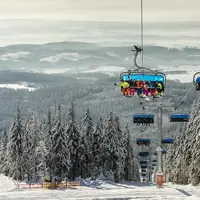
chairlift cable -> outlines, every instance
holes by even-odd
[[[141,0],[141,41],[142,55],[142,68],[143,66],[143,61],[144,63],[143,54],[143,48],[144,50],[143,46],[143,42],[144,38],[143,33],[143,0]]]
[[[185,99],[194,87],[194,85],[192,85],[188,91],[186,93],[180,102],[175,106],[174,105],[175,110],[182,104],[183,104]]]

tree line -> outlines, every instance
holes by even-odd
[[[121,180],[137,180],[138,174],[138,170],[134,160],[133,144],[128,126],[127,124],[122,131],[120,124],[120,119],[111,112],[106,119],[101,118],[95,123],[92,118],[88,108],[83,118],[80,122],[77,121],[75,107],[72,102],[67,113],[62,112],[63,108],[59,104],[56,110],[53,111],[49,109],[43,121],[39,120],[36,115],[32,114],[28,119],[23,119],[18,106],[17,112],[9,131],[4,130],[0,142],[0,166],[1,172],[17,180],[39,181],[46,176],[54,177],[67,180],[74,180],[79,177],[84,178],[90,178],[95,179],[101,175],[105,177],[112,176],[117,183]]]
[[[174,143],[169,150],[167,154],[166,165],[166,171],[169,176],[169,181],[170,181],[177,184],[187,184],[198,185],[200,182],[200,150],[199,152],[200,144],[200,114],[199,116],[200,110],[200,98],[194,100],[193,105],[191,111],[191,118],[189,122],[188,123],[184,123],[184,125],[178,127],[175,133],[175,138]]]

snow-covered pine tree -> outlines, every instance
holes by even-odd
[[[6,169],[8,166],[8,175],[12,177],[17,180],[23,180],[23,142],[24,128],[22,119],[20,115],[20,110],[18,105],[17,110],[16,118],[15,118],[10,130],[9,137],[9,141],[8,145],[7,154],[8,160],[7,158]]]
[[[103,137],[103,133],[101,121],[99,120],[97,123],[94,133],[94,137],[92,147],[92,162],[93,176],[96,177],[103,171],[102,166],[103,168],[102,161],[102,149]]]
[[[47,152],[46,163],[47,161],[46,166],[47,170],[50,175],[51,173],[51,157],[49,153],[47,153],[51,150],[52,144],[52,114],[50,109],[49,108],[44,124],[43,132],[44,136],[44,140],[45,148]]]
[[[99,122],[101,130],[103,131],[104,126],[104,122],[102,116],[100,116]]]
[[[40,123],[37,120],[35,115],[33,113],[32,115],[29,119],[27,124],[26,125],[26,131],[27,133],[26,138],[28,142],[27,144],[25,140],[24,143],[26,143],[27,147],[30,148],[30,152],[28,148],[29,154],[26,155],[26,157],[29,157],[29,166],[31,162],[31,167],[30,169],[33,176],[33,178],[35,181],[38,180],[37,167],[38,163],[36,153],[36,149],[39,145],[39,143],[41,139]],[[31,157],[31,161],[30,159]]]
[[[85,147],[85,160],[86,164],[85,173],[86,177],[90,177],[92,174],[92,167],[91,169],[92,163],[92,147],[94,136],[94,123],[91,117],[89,109],[87,109],[84,119],[82,121],[82,136],[86,146]]]
[[[2,132],[2,137],[0,139],[0,172],[4,172],[2,170],[3,165],[6,163],[6,155],[8,140],[8,135],[6,131],[6,129],[5,127],[3,134]]]
[[[122,179],[124,175],[124,171],[126,155],[127,151],[126,150],[126,140],[125,136],[120,127],[120,122],[119,117],[115,116],[115,120],[114,121],[116,129],[115,136],[114,134],[115,138],[116,145],[118,145],[118,149],[115,154],[117,159],[116,160],[116,165],[115,163],[116,168],[115,173],[115,179],[117,182],[121,180]]]
[[[125,155],[124,140],[122,143],[122,132],[119,127],[119,125],[118,118],[114,118],[113,113],[111,112],[105,124],[104,135],[104,139],[102,145],[103,153],[102,160],[104,164],[103,169],[103,173],[105,174],[110,171],[112,171],[114,175],[115,181],[117,182],[122,178],[121,175],[122,171],[123,173],[124,166],[123,157],[125,157]]]
[[[134,164],[134,157],[133,148],[133,144],[130,132],[128,126],[128,124],[127,124],[124,131],[125,139],[126,156],[124,157],[126,158],[125,161],[125,167],[124,172],[125,170],[125,174],[124,176],[125,180],[130,181],[136,180],[135,173],[136,175],[136,170],[134,169],[137,169]]]
[[[39,144],[36,148],[36,152],[37,168],[37,174],[40,175],[38,176],[42,178],[44,177],[48,174],[47,171],[47,159],[48,151],[46,147],[45,143],[42,139],[39,143]]]
[[[7,148],[8,140],[8,135],[5,127],[2,138],[2,152],[6,153],[5,152]]]
[[[175,142],[168,156],[168,164],[167,164],[170,170],[169,169],[169,174],[172,181],[172,182],[180,184],[188,184],[186,183],[198,184],[200,181],[197,161],[198,163],[198,154],[199,138],[198,136],[200,128],[199,126],[200,122],[200,116],[199,118],[200,108],[200,98],[198,101],[194,101],[192,108],[191,115],[191,119],[188,124],[183,126],[179,131],[175,139]],[[173,167],[174,168],[170,168],[170,163]]]
[[[78,156],[80,160],[79,161],[80,165],[79,163],[80,167],[80,176],[83,178],[87,178],[87,173],[86,175],[87,170],[86,159],[85,150],[86,152],[87,143],[85,135],[81,135],[80,148],[79,146]]]
[[[186,157],[186,161],[190,160],[192,162],[188,163],[189,178],[190,176],[189,180],[192,184],[193,185],[198,185],[200,182],[200,169],[199,171],[200,163],[199,165],[200,159],[200,153],[199,149],[200,145],[200,114],[199,116],[200,110],[200,99],[195,103],[195,107],[193,113],[193,118],[192,120],[194,124],[193,123],[193,127],[192,131],[190,130],[192,132],[189,142],[188,140],[188,144],[190,142],[191,143],[187,146],[191,148],[192,149],[186,149],[189,155],[187,156]],[[190,158],[187,160],[188,156]],[[186,130],[186,134],[188,133]]]
[[[71,165],[69,174],[70,178],[71,179],[73,180],[80,175],[80,160],[79,155],[81,139],[81,135],[77,127],[75,116],[75,111],[73,102],[71,102],[71,106],[67,117],[67,126],[66,131],[67,141],[67,145],[70,153],[70,157]]]
[[[169,181],[176,182],[181,182],[182,184],[187,183],[186,178],[187,174],[185,171],[183,174],[183,167],[185,164],[184,158],[183,156],[184,142],[186,137],[185,132],[186,128],[186,124],[185,124],[182,126],[178,127],[176,131],[174,133],[175,135],[174,144],[170,146],[167,150],[166,159],[164,162],[165,162],[165,168],[166,166],[165,172],[168,176],[169,177]]]
[[[51,175],[60,177],[60,178],[64,176],[65,178],[68,174],[68,173],[70,165],[70,154],[69,149],[67,145],[67,138],[65,129],[64,124],[61,118],[61,107],[59,104],[58,108],[57,115],[55,119],[55,125],[52,129],[52,146],[50,150],[51,164],[51,170],[52,174]]]
[[[25,123],[25,130],[23,138],[23,163],[24,173],[26,176],[28,181],[30,181],[32,179],[33,175],[33,160],[35,160],[34,156],[35,156],[33,149],[33,143],[32,145],[33,137],[30,127],[30,120],[32,123],[32,120],[31,119],[27,119]]]

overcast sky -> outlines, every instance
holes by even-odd
[[[140,19],[140,0],[0,0],[0,19],[7,18],[21,18],[28,19],[33,18],[54,19],[77,20],[101,20],[116,21],[121,20],[136,21]],[[175,21],[184,20],[200,20],[200,0],[143,0],[144,4],[144,18],[146,21],[163,20]]]

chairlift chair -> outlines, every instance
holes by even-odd
[[[148,157],[149,156],[149,152],[139,152],[139,156],[144,157]]]
[[[200,91],[200,72],[197,72],[193,77],[193,83],[194,85],[196,90],[199,91]]]
[[[133,123],[142,124],[150,124],[154,123],[154,115],[152,114],[133,114]]]
[[[174,140],[171,138],[166,138],[162,139],[162,144],[173,144]],[[166,151],[166,150],[165,149],[165,151]]]
[[[147,164],[147,161],[140,161],[140,165]]]
[[[170,122],[188,122],[190,118],[191,117],[187,114],[171,114],[169,118],[170,120]]]
[[[138,146],[144,145],[146,146],[150,145],[150,139],[144,138],[138,138],[137,137],[136,142]]]

